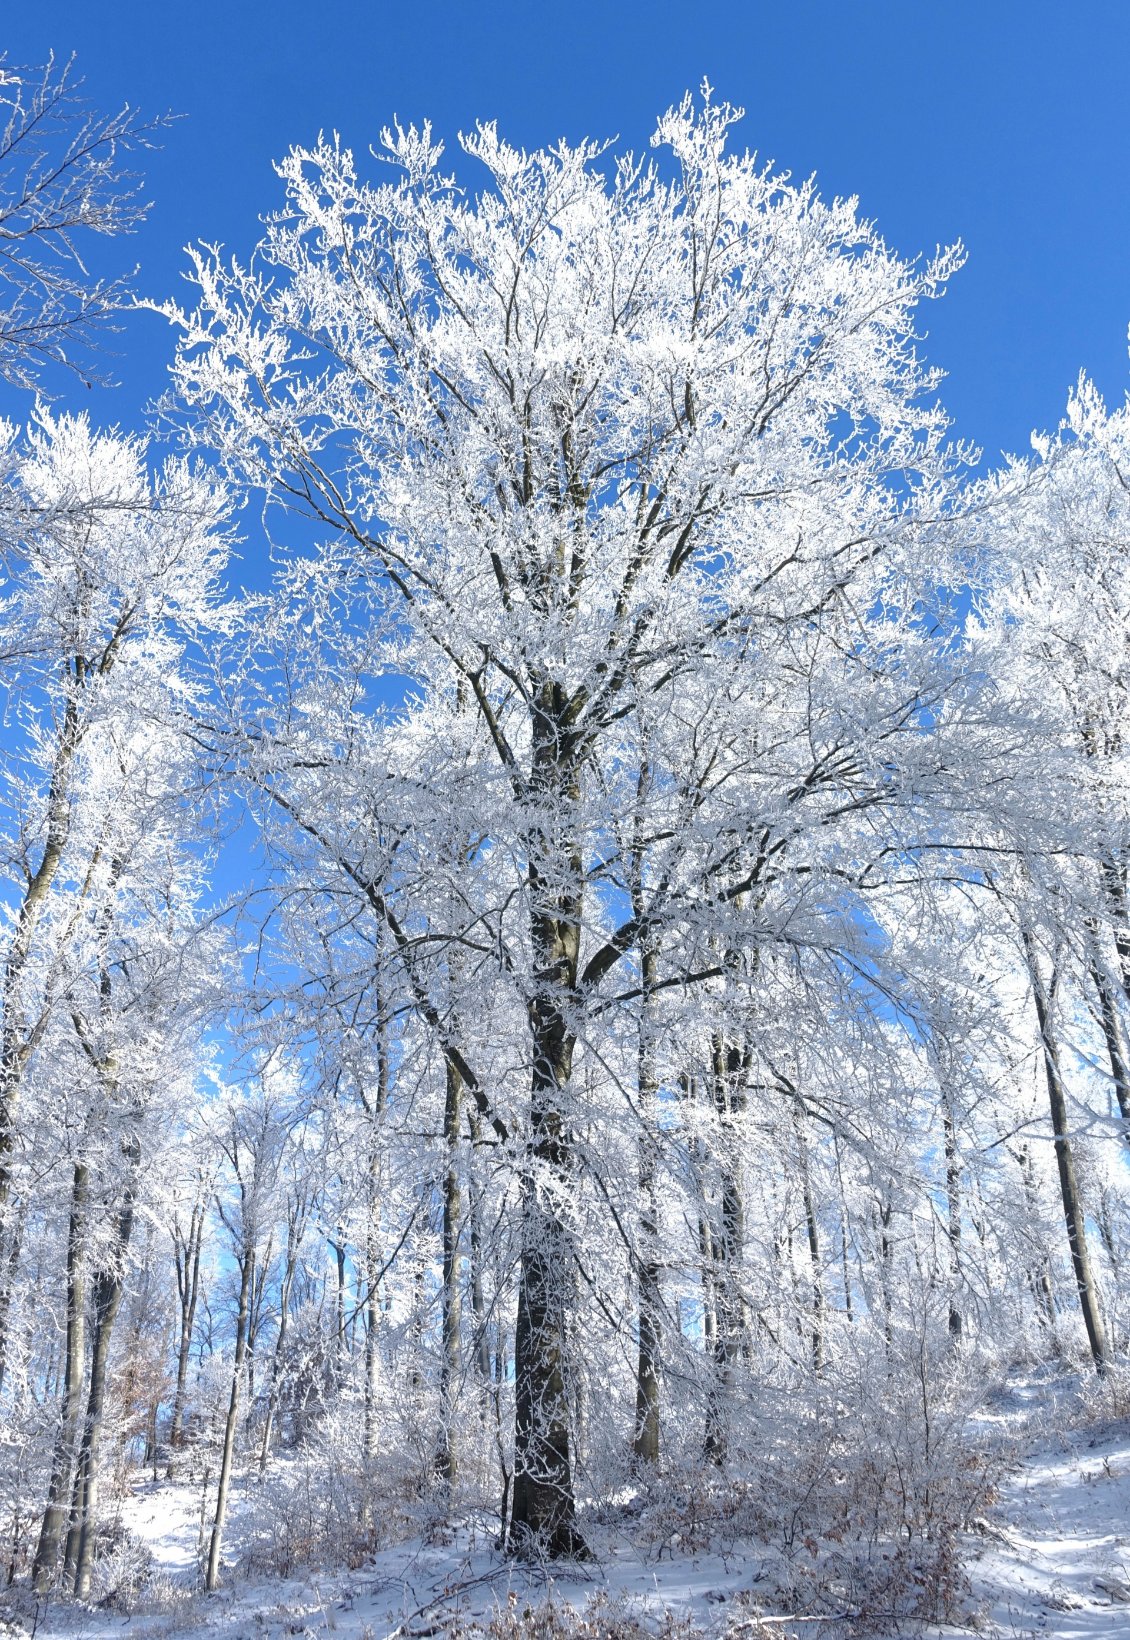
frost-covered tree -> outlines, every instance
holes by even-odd
[[[122,166],[127,152],[151,145],[164,120],[145,121],[129,105],[105,117],[86,103],[73,59],[61,64],[52,57],[44,66],[22,67],[0,57],[0,376],[18,387],[34,386],[47,366],[58,366],[86,378],[91,372],[91,347],[129,300],[128,282],[121,277],[102,279],[90,275],[86,262],[90,235],[113,236],[131,232],[147,213],[138,178]]]
[[[54,1191],[65,1197],[66,1366],[37,1577],[52,1581],[68,1521],[67,1570],[80,1594],[88,1585],[110,1354],[146,1153],[161,1131],[155,1102],[194,1085],[204,1020],[217,1003],[217,948],[200,923],[201,862],[193,803],[196,758],[184,730],[195,692],[184,660],[186,647],[220,619],[217,579],[224,560],[223,501],[211,484],[176,462],[151,479],[142,441],[94,434],[85,420],[44,414],[26,437],[6,428],[2,519],[6,594],[0,647],[8,724],[4,816],[7,933],[0,1027],[0,1211],[3,1347],[41,1324],[37,1297],[22,1283],[23,1266],[35,1263],[35,1237],[53,1235]]]
[[[280,167],[288,195],[249,268],[198,255],[199,308],[183,314],[175,379],[197,440],[216,449],[229,476],[315,518],[329,539],[297,575],[309,668],[285,671],[284,697],[255,708],[236,682],[247,774],[372,916],[438,1053],[520,1181],[513,1526],[563,1553],[578,1548],[570,1451],[569,1309],[582,1251],[573,1202],[586,1169],[584,1089],[602,1061],[634,1111],[640,1059],[620,1065],[620,1036],[643,991],[678,1012],[700,990],[717,1024],[692,1065],[645,1063],[645,1083],[673,1091],[687,1074],[708,1080],[721,1134],[741,1120],[778,976],[841,998],[869,957],[861,885],[877,890],[904,845],[936,759],[922,728],[942,713],[949,674],[930,642],[921,607],[943,568],[924,546],[924,526],[945,508],[950,464],[933,375],[917,360],[913,315],[960,261],[954,251],[923,267],[900,260],[846,200],[829,204],[726,146],[736,112],[707,98],[664,116],[651,163],[588,143],[523,154],[486,126],[462,143],[486,177],[477,197],[457,188],[428,129],[384,132],[390,178],[370,184],[338,145],[293,151]],[[723,1353],[736,1351],[742,1307],[732,1288]],[[719,1248],[738,1261],[736,1199]],[[449,888],[437,894],[436,860],[459,860]]]

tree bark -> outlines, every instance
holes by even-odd
[[[1109,1351],[1087,1244],[1084,1211],[1076,1178],[1069,1134],[1067,1099],[1051,1025],[1049,1001],[1039,968],[1037,950],[1031,934],[1026,927],[1023,931],[1023,942],[1041,1038],[1064,1216],[1080,1305],[1092,1357],[1097,1372],[1104,1375],[1109,1365]]]
[[[9,1197],[9,1218],[7,1240],[7,1257],[0,1259],[0,1390],[6,1380],[11,1304],[16,1282],[28,1205],[27,1198],[17,1198],[17,1210],[13,1215],[10,1210],[11,1202]],[[4,1235],[0,1232],[0,1250],[4,1245]]]
[[[194,1322],[199,1289],[199,1278],[205,1213],[203,1200],[199,1199],[193,1206],[187,1238],[182,1241],[178,1227],[174,1229],[174,1253],[180,1313],[180,1323],[176,1381],[169,1436],[170,1455],[167,1478],[173,1478],[173,1453],[183,1445],[183,1422],[188,1371]]]
[[[849,1216],[838,1133],[833,1136],[839,1197],[840,1219],[840,1243],[842,1274],[845,1310],[849,1323],[854,1323],[854,1311],[849,1261]]]
[[[717,1230],[711,1234],[715,1330],[713,1343],[714,1380],[706,1442],[707,1456],[718,1465],[725,1461],[729,1444],[728,1411],[746,1330],[740,1268],[744,1243],[744,1213],[738,1149],[734,1121],[744,1107],[748,1057],[742,1048],[715,1036],[712,1047],[712,1093],[719,1126],[719,1177],[720,1197]]]
[[[442,1230],[441,1359],[440,1380],[441,1426],[436,1470],[449,1487],[457,1477],[458,1459],[455,1432],[455,1400],[460,1376],[461,1310],[459,1251],[462,1223],[462,1195],[458,1166],[458,1150],[460,1137],[462,1080],[454,1066],[447,1060],[444,1120],[445,1163],[442,1187],[443,1207]]]
[[[825,1311],[818,1223],[811,1183],[807,1146],[799,1109],[794,1106],[794,1127],[797,1136],[812,1285],[812,1318],[811,1349],[814,1372],[819,1376],[823,1372],[825,1363],[825,1348],[824,1335]]]
[[[89,1171],[81,1162],[75,1164],[67,1245],[65,1374],[61,1409],[47,1500],[31,1577],[36,1592],[46,1593],[56,1582],[68,1514],[68,1505],[81,1417],[81,1394],[85,1371],[85,1274],[83,1257],[88,1199]]]
[[[481,1124],[473,1106],[468,1106],[468,1117],[472,1161],[468,1208],[471,1270],[470,1291],[474,1330],[474,1348],[475,1368],[480,1387],[485,1393],[491,1388],[491,1346],[489,1320],[484,1289],[484,1250],[481,1217],[481,1185],[477,1180],[474,1159],[481,1140]]]
[[[1130,1147],[1130,1064],[1128,1064],[1115,989],[1103,965],[1096,938],[1092,937],[1090,967],[1091,976],[1099,1001],[1100,1018],[1110,1067],[1112,1081],[1123,1125],[1121,1134],[1124,1144]]]
[[[947,1227],[951,1264],[951,1290],[948,1309],[948,1327],[951,1338],[957,1343],[963,1335],[963,1316],[958,1297],[962,1278],[961,1239],[961,1176],[952,1093],[947,1087],[943,1092],[943,1136],[946,1173]]]
[[[563,748],[568,739],[561,685],[551,684],[541,690],[534,719],[532,798],[543,814],[531,833],[528,875],[535,991],[528,1010],[533,1053],[528,1159],[521,1185],[521,1243],[515,1349],[515,1462],[512,1501],[512,1542],[516,1548],[558,1557],[584,1555],[587,1551],[577,1527],[570,1452],[569,1402],[565,1372],[567,1301],[572,1254],[562,1210],[572,1173],[572,1146],[562,1105],[571,1074],[575,1036],[568,1021],[569,998],[576,992],[582,913],[582,860],[568,832],[568,814],[580,794],[563,765]]]
[[[638,1341],[636,1387],[636,1409],[633,1451],[637,1461],[652,1466],[658,1463],[660,1454],[660,1388],[659,1371],[662,1330],[659,1247],[658,1156],[656,1099],[658,1090],[653,1041],[652,995],[656,977],[656,956],[651,944],[646,941],[641,951],[641,982],[643,991],[638,1058],[638,1091],[640,1132],[638,1142],[639,1247],[638,1268]]]
[[[215,1513],[211,1532],[205,1583],[207,1592],[215,1591],[219,1583],[221,1550],[232,1468],[239,1407],[239,1392],[246,1350],[251,1279],[255,1261],[253,1249],[245,1246],[240,1257],[240,1284],[231,1388],[225,1426]]]
[[[296,1271],[305,1215],[301,1207],[295,1207],[288,1217],[287,1245],[279,1298],[279,1323],[272,1359],[267,1408],[264,1423],[260,1454],[259,1469],[262,1475],[266,1470],[281,1390],[283,1365],[288,1331],[291,1292]]]
[[[134,1211],[133,1196],[134,1186],[132,1178],[128,1183],[125,1203],[119,1213],[111,1265],[97,1273],[93,1284],[94,1328],[87,1411],[76,1473],[64,1573],[78,1599],[85,1599],[89,1591],[99,1499],[100,1465],[109,1356],[113,1332],[124,1289],[125,1260],[132,1231]],[[136,1149],[129,1159],[134,1168],[138,1159]]]
[[[380,1127],[387,1105],[389,1082],[389,1057],[382,977],[379,965],[374,983],[377,1020],[377,1069],[376,1088],[370,1096],[362,1089],[362,1100],[368,1121],[367,1191],[365,1240],[366,1306],[363,1412],[363,1438],[366,1458],[372,1458],[377,1450],[376,1400],[380,1311],[379,1282],[381,1267],[380,1182]]]
[[[43,1025],[27,1026],[20,1005],[20,988],[51,887],[59,871],[71,828],[71,776],[81,733],[77,694],[86,673],[78,660],[73,674],[67,665],[68,693],[56,740],[47,803],[47,825],[43,852],[37,869],[29,875],[5,963],[0,1005],[0,1279],[5,1283],[0,1298],[0,1382],[7,1354],[7,1327],[11,1295],[19,1253],[19,1232],[9,1224],[16,1111],[24,1072]]]

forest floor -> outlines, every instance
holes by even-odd
[[[377,1555],[360,1570],[241,1582],[233,1570],[227,1587],[210,1597],[197,1592],[200,1488],[135,1478],[121,1521],[151,1554],[159,1594],[133,1608],[13,1605],[0,1623],[0,1637],[35,1634],[37,1640],[182,1640],[280,1640],[294,1636],[339,1640],[408,1640],[489,1632],[516,1640],[567,1633],[549,1622],[547,1608],[588,1613],[594,1625],[578,1632],[594,1635],[616,1632],[594,1620],[635,1617],[621,1632],[818,1640],[852,1627],[842,1622],[798,1624],[779,1616],[763,1629],[755,1619],[774,1581],[763,1556],[750,1552],[680,1554],[678,1546],[644,1555],[626,1539],[604,1532],[591,1565],[540,1572],[458,1539],[452,1546],[409,1542]],[[1065,1432],[1049,1438],[1061,1389],[1070,1400],[1071,1386],[1016,1382],[994,1397],[982,1423],[986,1441],[1007,1440],[1027,1449],[967,1544],[968,1599],[960,1622],[922,1626],[904,1621],[867,1630],[877,1640],[1029,1640],[1130,1640],[1130,1421],[1065,1419]],[[234,1499],[230,1550],[239,1553],[240,1519],[252,1494]]]

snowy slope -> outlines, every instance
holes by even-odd
[[[1091,1443],[1082,1440],[1074,1452],[1038,1455],[1027,1461],[1005,1490],[987,1530],[986,1546],[971,1569],[977,1596],[1002,1635],[1051,1635],[1061,1640],[1130,1640],[1130,1439],[1124,1434]]]
[[[185,1640],[189,1637],[335,1636],[337,1640],[385,1640],[442,1635],[510,1608],[518,1636],[527,1632],[524,1610],[549,1602],[574,1608],[630,1612],[657,1629],[667,1612],[690,1623],[697,1634],[753,1637],[758,1631],[751,1621],[772,1581],[771,1566],[754,1555],[680,1554],[678,1545],[643,1558],[625,1538],[605,1537],[591,1566],[546,1574],[503,1559],[486,1544],[462,1538],[452,1545],[410,1543],[389,1549],[360,1570],[241,1585],[233,1574],[228,1587],[209,1599],[195,1592],[199,1489],[138,1481],[122,1512],[123,1523],[152,1553],[163,1597],[128,1619],[120,1611],[53,1607],[12,1611],[20,1632],[82,1640],[106,1640],[126,1629],[132,1640]],[[1025,1459],[970,1542],[971,1597],[966,1627],[939,1626],[923,1632],[938,1639],[1130,1640],[1130,1432],[1125,1423],[1080,1431]],[[767,1634],[811,1639],[845,1632],[845,1624],[795,1626],[778,1618]],[[998,1423],[1024,1422],[1029,1411],[1016,1400]]]

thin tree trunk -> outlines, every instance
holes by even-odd
[[[335,1305],[335,1336],[339,1375],[341,1371],[340,1358],[347,1353],[347,1332],[345,1320],[347,1283],[346,1279],[347,1247],[342,1228],[339,1226],[336,1232],[338,1239],[329,1243],[335,1256],[336,1280]]]
[[[365,1265],[367,1286],[363,1406],[363,1439],[366,1458],[373,1458],[377,1449],[376,1402],[380,1313],[379,1277],[381,1268],[380,1167],[379,1130],[387,1104],[389,1073],[387,1031],[381,975],[379,965],[374,986],[377,1017],[377,1082],[375,1094],[371,1097],[362,1092],[362,1101],[369,1121],[365,1247]]]
[[[693,1175],[697,1186],[698,1204],[697,1224],[702,1315],[702,1339],[706,1370],[706,1400],[704,1424],[703,1451],[708,1460],[721,1463],[725,1454],[725,1428],[718,1369],[719,1341],[717,1255],[706,1189],[706,1150],[701,1138],[691,1140],[690,1152]],[[680,1079],[684,1098],[695,1098],[697,1085],[694,1078],[684,1076]]]
[[[266,1471],[281,1389],[283,1364],[288,1330],[291,1291],[297,1268],[298,1254],[302,1234],[304,1215],[298,1208],[289,1215],[287,1245],[280,1291],[279,1324],[272,1359],[267,1408],[264,1423],[259,1464],[260,1474]]]
[[[376,1399],[380,1313],[380,1297],[378,1285],[378,1274],[380,1267],[380,1242],[375,1180],[370,1169],[370,1195],[366,1231],[366,1277],[367,1283],[363,1406],[363,1439],[366,1458],[374,1457],[377,1448]]]
[[[204,1220],[204,1204],[202,1200],[193,1206],[187,1240],[181,1242],[178,1231],[174,1230],[174,1251],[180,1311],[180,1325],[176,1381],[169,1436],[170,1452],[168,1478],[173,1476],[173,1453],[183,1445],[183,1422],[189,1361],[198,1291]]]
[[[947,1209],[947,1227],[951,1264],[951,1290],[948,1309],[948,1327],[951,1338],[956,1342],[961,1339],[963,1331],[963,1317],[958,1298],[962,1276],[961,1243],[961,1178],[952,1095],[947,1086],[943,1096],[943,1133],[946,1174]]]
[[[717,1233],[712,1237],[713,1255],[715,1334],[714,1343],[715,1383],[706,1444],[708,1456],[716,1463],[724,1462],[728,1447],[728,1408],[745,1332],[745,1307],[741,1287],[740,1267],[744,1242],[744,1209],[741,1190],[740,1163],[734,1120],[743,1109],[747,1059],[742,1049],[715,1036],[713,1044],[712,1082],[714,1103],[720,1130],[719,1166],[720,1198]]]
[[[1028,1276],[1035,1304],[1037,1320],[1041,1326],[1046,1326],[1052,1331],[1055,1348],[1059,1354],[1059,1344],[1055,1336],[1056,1314],[1053,1289],[1049,1271],[1049,1262],[1046,1250],[1042,1248],[1039,1267],[1029,1267]],[[1019,1151],[1013,1153],[1020,1167],[1029,1214],[1033,1224],[1038,1221],[1039,1213],[1038,1196],[1030,1151],[1027,1145],[1023,1145]]]
[[[636,1459],[646,1465],[658,1464],[660,1453],[660,1396],[661,1302],[659,1248],[658,1155],[656,1099],[658,1088],[654,1059],[652,994],[656,978],[656,956],[650,942],[645,942],[641,951],[642,999],[638,1056],[638,1090],[640,1134],[637,1142],[639,1217],[638,1300],[638,1341],[636,1387],[636,1409],[633,1451]],[[638,917],[642,909],[637,902],[635,912]]]
[[[839,1194],[841,1262],[845,1309],[849,1323],[855,1323],[849,1263],[849,1216],[842,1167],[838,1134],[834,1134],[835,1159]]]
[[[85,677],[80,662],[72,679],[68,667],[68,694],[57,737],[48,797],[46,837],[39,866],[29,878],[16,918],[13,937],[7,954],[0,1004],[0,1260],[9,1246],[7,1234],[8,1205],[12,1181],[12,1154],[15,1142],[15,1116],[22,1077],[37,1036],[34,1026],[29,1029],[20,1009],[19,989],[47,898],[59,870],[71,827],[71,776],[80,733],[77,691]],[[4,1340],[0,1336],[0,1358],[4,1353]]]
[[[884,1335],[885,1345],[889,1356],[893,1341],[893,1307],[891,1287],[891,1267],[893,1259],[893,1240],[890,1231],[894,1210],[893,1200],[888,1196],[881,1199],[877,1208],[880,1233],[880,1280],[884,1317]]]
[[[1087,1244],[1084,1212],[1078,1188],[1069,1136],[1067,1100],[1051,1025],[1049,1003],[1038,965],[1038,954],[1031,933],[1024,928],[1023,940],[1041,1038],[1064,1216],[1081,1310],[1095,1368],[1102,1375],[1109,1365],[1108,1346]]]
[[[801,1123],[800,1111],[794,1106],[794,1124],[799,1150],[800,1166],[812,1284],[812,1323],[811,1346],[814,1372],[818,1375],[822,1374],[825,1365],[824,1314],[825,1309],[818,1223],[811,1183],[807,1145]]]
[[[240,1386],[245,1357],[248,1325],[250,1287],[255,1260],[253,1250],[245,1246],[240,1261],[240,1283],[231,1389],[225,1425],[215,1512],[210,1540],[205,1582],[206,1591],[212,1592],[219,1586],[220,1561],[238,1418]]]
[[[26,1197],[18,1199],[18,1207],[14,1215],[9,1211],[10,1220],[7,1244],[7,1256],[0,1267],[0,1389],[3,1388],[6,1376],[11,1303],[16,1283],[28,1204]],[[0,1233],[0,1248],[4,1243],[4,1237]],[[9,1210],[12,1202],[9,1197]]]
[[[1130,1067],[1128,1063],[1114,987],[1103,965],[1096,938],[1092,935],[1090,968],[1091,976],[1099,1001],[1101,1022],[1111,1073],[1112,1081],[1123,1125],[1121,1135],[1124,1144],[1130,1147]]]
[[[133,1192],[131,1183],[127,1200],[118,1217],[112,1267],[98,1272],[93,1285],[95,1325],[91,1359],[89,1396],[82,1443],[77,1466],[64,1572],[71,1582],[76,1598],[85,1599],[89,1591],[99,1499],[101,1448],[104,1422],[108,1364],[113,1332],[124,1289],[124,1264],[133,1224]]]
[[[85,1371],[85,1274],[83,1256],[88,1200],[89,1171],[80,1161],[74,1167],[71,1208],[67,1242],[65,1375],[61,1410],[46,1504],[31,1578],[37,1592],[47,1592],[56,1581],[67,1521],[72,1477],[81,1419],[81,1394]]]
[[[461,1122],[462,1079],[449,1060],[446,1065],[446,1085],[444,1119],[445,1162],[443,1179],[441,1361],[440,1378],[441,1428],[436,1463],[438,1472],[448,1486],[453,1484],[457,1476],[458,1460],[455,1433],[455,1399],[460,1376],[461,1310],[459,1259],[462,1213],[462,1195],[458,1165],[458,1152]]]
[[[481,1138],[481,1123],[473,1106],[468,1106],[468,1117],[471,1146],[472,1165],[468,1209],[471,1268],[470,1294],[474,1324],[474,1350],[476,1374],[481,1388],[488,1392],[491,1384],[491,1356],[488,1315],[483,1284],[484,1254],[481,1218],[481,1188],[475,1175],[474,1161]]]

